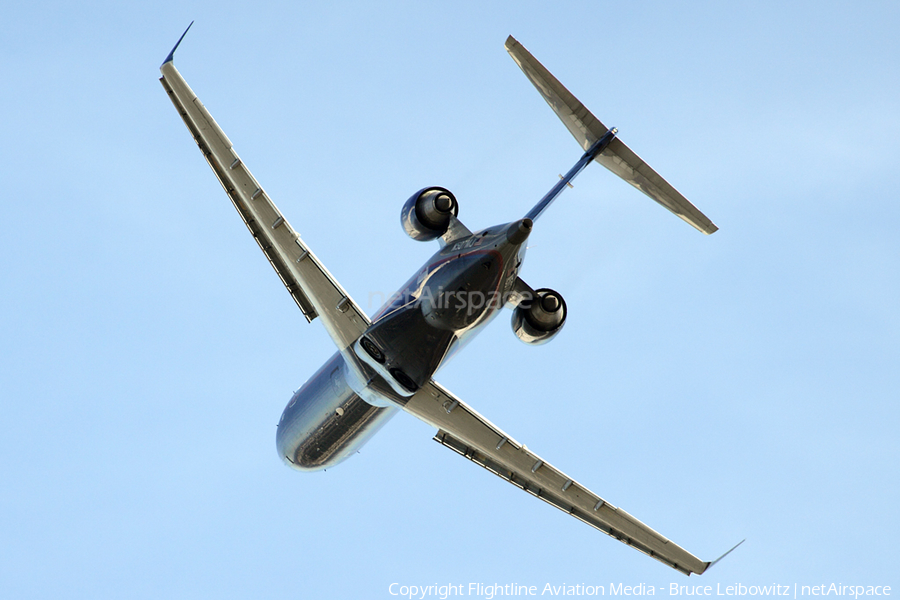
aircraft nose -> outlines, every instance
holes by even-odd
[[[522,243],[527,239],[531,232],[533,227],[533,221],[529,218],[525,218],[518,221],[511,223],[507,230],[507,241],[517,245]]]

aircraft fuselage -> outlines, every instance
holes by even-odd
[[[427,261],[372,319],[372,324],[355,344],[337,353],[294,394],[284,410],[278,425],[276,440],[279,457],[294,468],[306,471],[323,469],[336,465],[359,449],[403,406],[408,398],[499,313],[510,297],[526,252],[525,240],[513,234],[519,222],[492,227],[446,244]]]

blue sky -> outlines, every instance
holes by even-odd
[[[890,585],[900,592],[897,570],[900,353],[900,174],[899,6],[893,2],[633,3],[590,2],[454,3],[227,3],[163,1],[151,4],[34,2],[7,8],[0,181],[5,193],[0,330],[0,457],[0,584],[9,598],[390,598],[389,586],[443,583],[609,584]],[[397,219],[402,201],[425,185],[443,185],[456,193],[463,222],[475,229],[521,217],[579,156],[579,148],[502,48],[512,33],[592,111],[721,227],[705,237],[594,164],[537,224],[522,276],[535,287],[553,287],[568,301],[569,323],[553,343],[533,349],[517,341],[502,316],[436,377],[473,407],[554,465],[704,559],[713,558],[744,537],[746,544],[702,578],[690,580],[517,490],[431,441],[432,429],[401,413],[355,457],[324,473],[300,474],[283,467],[274,450],[275,423],[290,395],[334,352],[318,322],[308,326],[256,247],[158,84],[158,65],[191,19],[196,21],[175,62],[283,212],[350,294],[370,312],[435,250],[404,237]]]

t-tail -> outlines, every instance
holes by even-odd
[[[716,225],[618,138],[616,129],[606,127],[511,35],[504,45],[512,57],[585,151],[581,158],[569,171],[532,209],[525,217],[535,220],[559,195],[565,188],[593,159],[703,233],[710,234],[718,230]]]

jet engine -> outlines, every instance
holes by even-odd
[[[567,312],[565,301],[560,294],[552,290],[544,288],[536,291],[534,297],[519,304],[514,310],[511,324],[514,332],[519,339],[528,344],[537,345],[548,342],[559,333],[565,323]]]
[[[412,195],[403,206],[401,213],[401,221],[404,231],[413,239],[419,241],[426,241],[433,240],[443,235],[450,227],[451,217],[458,216],[458,205],[456,199],[450,191],[441,187],[429,187],[421,190]]]

